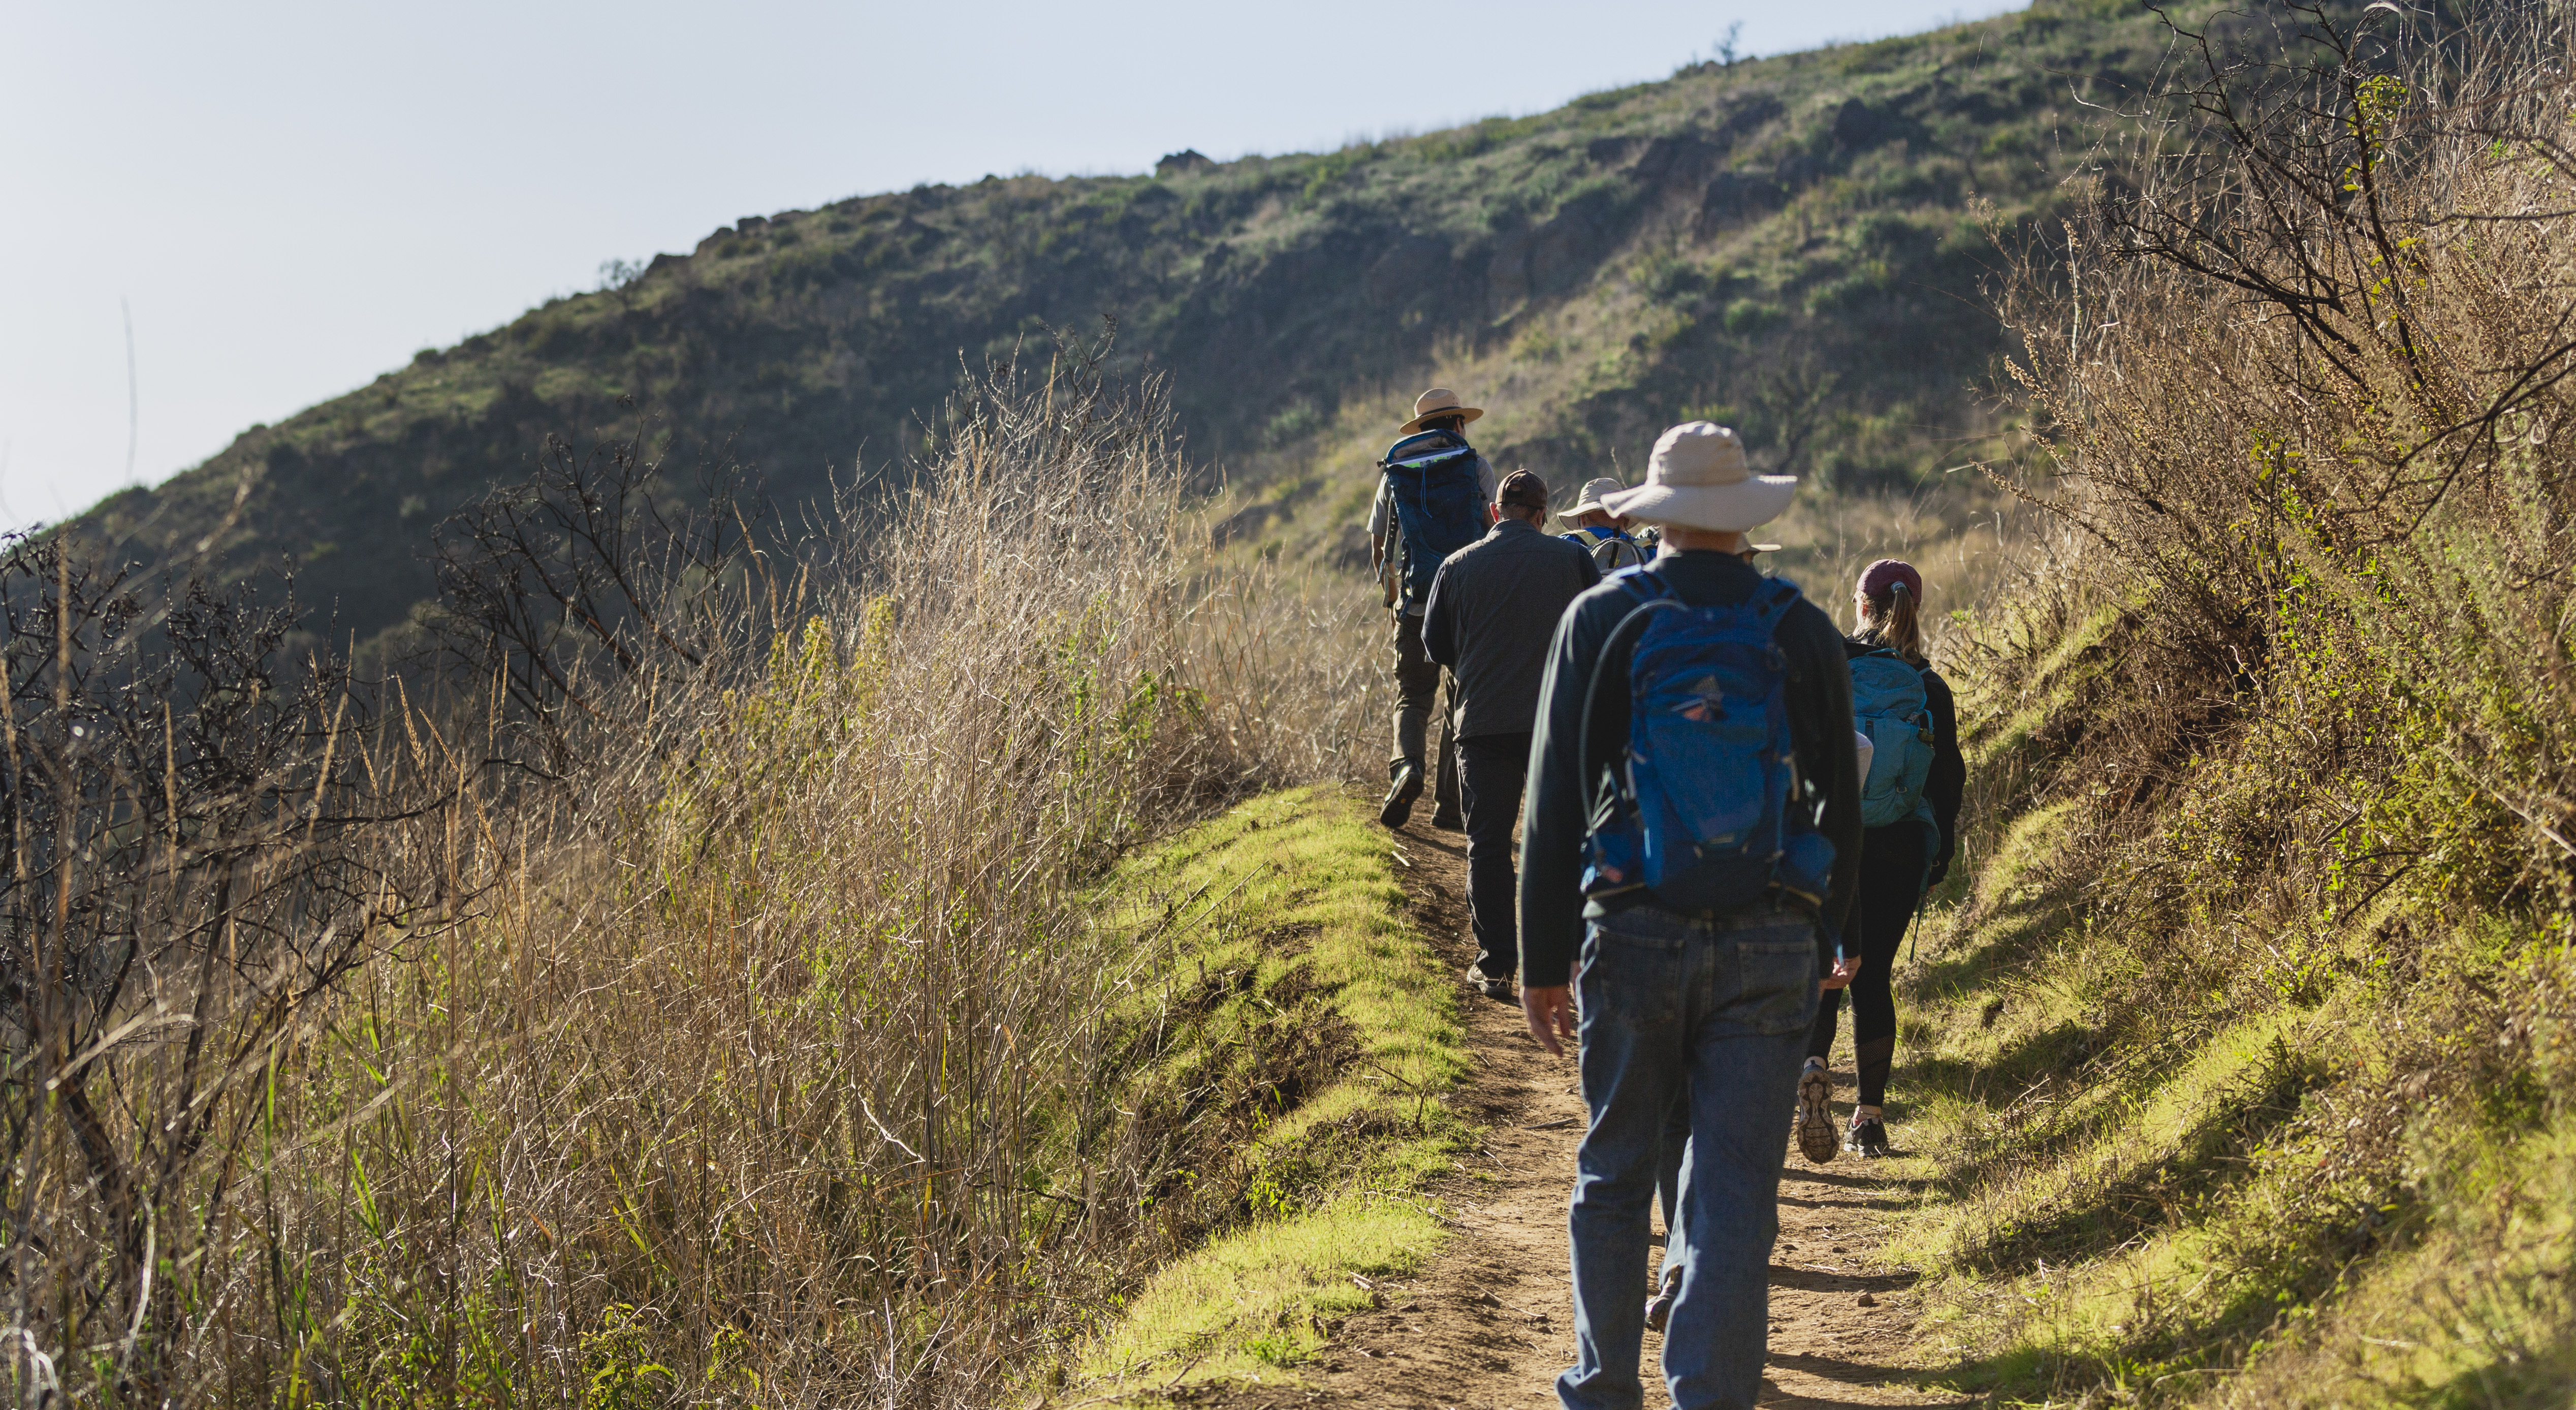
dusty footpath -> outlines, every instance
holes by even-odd
[[[1467,999],[1475,1070],[1457,1097],[1484,1135],[1462,1174],[1437,1193],[1461,1225],[1431,1266],[1415,1276],[1375,1284],[1377,1310],[1353,1316],[1334,1331],[1328,1351],[1298,1389],[1240,1390],[1226,1400],[1239,1410],[1323,1403],[1467,1410],[1554,1405],[1553,1377],[1574,1359],[1565,1209],[1585,1117],[1572,1057],[1551,1057],[1528,1036],[1517,1006],[1477,997]],[[1781,1234],[1772,1263],[1770,1354],[1762,1405],[1785,1407],[1902,1406],[1950,1403],[1917,1390],[1899,1360],[1917,1313],[1908,1275],[1867,1266],[1872,1223],[1902,1195],[1855,1156],[1815,1167],[1791,1150],[1781,1194]],[[1474,957],[1466,923],[1464,837],[1429,828],[1427,807],[1393,840],[1421,926],[1460,970]],[[1668,1405],[1655,1370],[1661,1337],[1647,1333],[1648,1406]],[[1838,1102],[1850,1101],[1849,1072],[1838,1072]],[[1785,1143],[1789,1112],[1779,1118]]]

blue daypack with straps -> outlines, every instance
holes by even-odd
[[[1870,738],[1874,750],[1861,794],[1861,820],[1864,827],[1884,827],[1918,815],[1933,760],[1935,737],[1921,671],[1891,648],[1881,647],[1850,660],[1856,730]]]
[[[1584,891],[1595,897],[1643,888],[1668,909],[1697,916],[1743,910],[1779,893],[1820,906],[1828,889],[1834,847],[1815,829],[1812,809],[1803,805],[1785,699],[1787,661],[1775,638],[1778,624],[1800,594],[1793,583],[1774,577],[1737,605],[1695,607],[1680,601],[1650,568],[1617,574],[1637,602],[1607,638],[1586,697],[1581,738],[1591,809]],[[1623,674],[1630,691],[1628,746],[1614,757],[1597,745],[1596,717],[1603,679]]]
[[[1402,606],[1409,612],[1419,610],[1427,600],[1436,571],[1448,556],[1482,538],[1488,529],[1484,490],[1478,472],[1481,457],[1463,439],[1447,431],[1427,431],[1398,440],[1379,464],[1390,487],[1403,554]]]

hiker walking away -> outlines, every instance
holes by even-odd
[[[1857,629],[1847,642],[1857,727],[1874,745],[1861,792],[1862,837],[1850,936],[1862,964],[1850,987],[1857,1074],[1857,1103],[1840,1148],[1873,1158],[1889,1152],[1882,1107],[1897,1034],[1891,978],[1899,947],[1928,887],[1945,877],[1953,852],[1966,768],[1958,745],[1953,693],[1923,654],[1920,620],[1923,586],[1918,570],[1896,559],[1870,563],[1854,589]],[[1838,992],[1822,1002],[1810,1035],[1794,1121],[1800,1149],[1812,1162],[1830,1161],[1838,1145],[1829,1107],[1831,1081],[1828,1066],[1841,1004]]]
[[[1615,478],[1603,477],[1586,482],[1575,505],[1566,513],[1576,528],[1559,536],[1584,548],[1603,575],[1642,564],[1653,552],[1626,532],[1625,522],[1602,507],[1601,496],[1622,491],[1626,487]]]
[[[1672,1232],[1680,1228],[1681,1210],[1678,1194],[1680,1177],[1690,1138],[1690,1109],[1687,1089],[1677,1090],[1665,1121],[1664,1140],[1657,1176],[1657,1193],[1667,1233],[1666,1247],[1655,1290],[1645,1309],[1645,1326],[1658,1334],[1666,1331],[1672,1305],[1678,1298],[1682,1269],[1677,1236]],[[1866,734],[1855,731],[1855,777],[1867,779],[1874,746]],[[1776,551],[1778,544],[1750,543],[1737,556],[1749,564],[1761,553]],[[1827,983],[1828,1001],[1836,984]]]
[[[1468,857],[1471,930],[1480,952],[1467,977],[1487,997],[1509,1001],[1519,960],[1512,833],[1520,813],[1540,686],[1546,668],[1550,628],[1579,594],[1599,583],[1601,575],[1584,549],[1540,530],[1549,512],[1547,485],[1534,473],[1518,469],[1503,479],[1490,513],[1492,527],[1484,537],[1449,556],[1435,575],[1419,633],[1428,656],[1450,669],[1457,705],[1457,748]]]
[[[1678,1410],[1755,1405],[1765,1358],[1769,1261],[1784,1148],[1774,1116],[1792,1097],[1820,986],[1848,977],[1833,940],[1850,903],[1860,828],[1849,675],[1839,633],[1786,579],[1764,577],[1742,558],[1747,532],[1785,510],[1797,480],[1752,475],[1734,431],[1695,421],[1667,430],[1655,446],[1645,485],[1604,498],[1608,511],[1664,525],[1664,550],[1642,570],[1616,575],[1577,599],[1556,628],[1535,728],[1522,861],[1523,1006],[1534,1038],[1555,1053],[1576,1022],[1567,977],[1580,947],[1581,1087],[1590,1112],[1569,1213],[1578,1360],[1555,1383],[1568,1410],[1638,1407],[1649,1223],[1667,1115],[1678,1092],[1689,1100],[1689,1154],[1682,1171],[1681,1282],[1663,1349],[1664,1378]]]
[[[1399,436],[1379,463],[1381,482],[1368,522],[1375,568],[1394,618],[1393,669],[1396,693],[1389,789],[1381,806],[1380,821],[1390,829],[1403,826],[1424,786],[1426,735],[1442,669],[1422,649],[1421,623],[1433,579],[1447,556],[1484,536],[1496,487],[1490,465],[1467,443],[1462,427],[1483,415],[1482,409],[1463,405],[1454,390],[1433,387],[1416,400],[1414,417],[1399,426]],[[1454,829],[1461,826],[1454,749],[1455,711],[1444,711],[1436,778],[1434,826]]]

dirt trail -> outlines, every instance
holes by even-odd
[[[1565,1209],[1585,1117],[1572,1058],[1551,1058],[1528,1037],[1517,1006],[1476,997],[1468,999],[1472,1050],[1479,1063],[1457,1098],[1485,1136],[1466,1164],[1493,1179],[1459,1177],[1439,1193],[1464,1226],[1429,1269],[1377,1287],[1379,1307],[1341,1324],[1307,1388],[1238,1394],[1242,1410],[1320,1403],[1477,1410],[1554,1405],[1553,1379],[1574,1357]],[[1909,1275],[1870,1270],[1862,1261],[1876,1211],[1896,1207],[1894,1194],[1854,1156],[1813,1167],[1792,1150],[1782,1188],[1780,1237],[1772,1267],[1772,1324],[1765,1407],[1913,1406],[1946,1402],[1914,1390],[1898,1359],[1916,1317]],[[1463,969],[1475,952],[1466,938],[1464,838],[1430,829],[1426,810],[1396,840],[1419,925],[1440,945],[1444,961]],[[1650,1331],[1646,1341],[1648,1407],[1668,1406],[1655,1369],[1661,1338]],[[1838,1073],[1841,1101],[1849,1101],[1849,1073]]]

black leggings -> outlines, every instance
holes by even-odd
[[[1900,944],[1920,902],[1935,829],[1928,823],[1911,820],[1864,830],[1858,869],[1857,892],[1846,940],[1846,953],[1855,937],[1864,967],[1848,987],[1853,1007],[1859,1105],[1881,1106],[1892,1058],[1896,1027],[1891,979]],[[1825,992],[1810,1034],[1809,1056],[1829,1057],[1841,1007],[1841,991]]]

